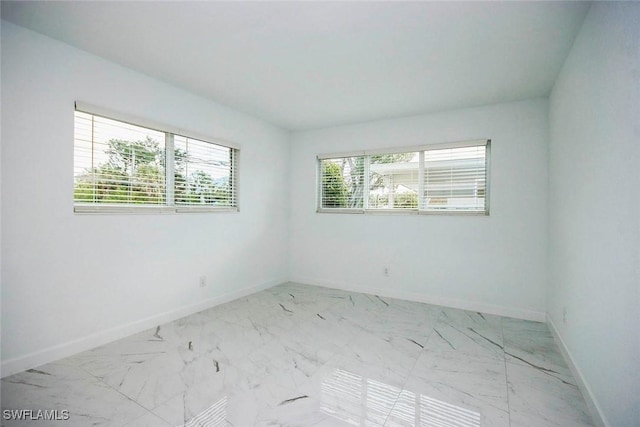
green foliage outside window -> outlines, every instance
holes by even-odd
[[[74,201],[83,203],[146,204],[160,205],[165,204],[166,191],[165,174],[166,153],[158,142],[147,136],[145,140],[132,141],[117,139],[111,139],[105,152],[108,156],[106,161],[76,177],[74,184]],[[228,205],[231,199],[231,185],[228,179],[214,180],[211,175],[201,170],[197,170],[187,173],[188,154],[185,150],[174,149],[174,196],[175,204],[217,204]]]

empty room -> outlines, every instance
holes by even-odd
[[[640,2],[427,2],[1,1],[1,11],[1,278],[1,426],[231,426],[640,427]]]

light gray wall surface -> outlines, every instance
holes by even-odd
[[[550,231],[549,235],[550,285],[547,299],[548,314],[596,401],[606,423],[611,426],[640,426],[640,331],[640,200],[640,3],[595,3],[589,12],[550,97]],[[563,324],[563,310],[566,306],[568,320]]]

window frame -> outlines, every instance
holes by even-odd
[[[482,139],[449,142],[415,146],[370,150],[320,154],[316,155],[316,213],[348,214],[395,215],[399,214],[410,215],[443,215],[466,216],[490,216],[490,187],[491,139],[486,138]],[[332,208],[322,207],[323,197],[322,179],[323,175],[322,166],[322,160],[338,159],[349,157],[365,157],[365,183],[369,182],[368,178],[370,173],[370,156],[393,154],[402,154],[405,153],[419,153],[418,172],[418,208],[368,208],[366,197],[362,208]],[[485,146],[485,187],[484,210],[480,211],[447,209],[435,210],[428,210],[423,208],[425,190],[424,185],[424,151],[459,148],[480,147]],[[370,189],[366,188],[365,193],[369,193]]]
[[[164,176],[165,180],[164,203],[155,205],[150,204],[88,203],[77,202],[73,197],[73,209],[75,214],[169,214],[192,213],[235,213],[239,212],[239,179],[240,145],[230,141],[199,134],[195,132],[132,115],[115,111],[83,102],[75,101],[74,112],[80,112],[163,133],[165,137],[165,165]],[[198,205],[181,205],[175,203],[174,174],[175,170],[174,153],[174,136],[179,136],[200,141],[231,150],[232,156],[230,179],[234,202],[232,206]],[[76,164],[75,125],[74,118],[74,169]]]

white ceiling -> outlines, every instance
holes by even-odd
[[[548,95],[590,5],[583,2],[211,2],[2,2],[2,18],[42,33],[105,58],[258,117],[290,130],[308,129],[544,96]]]

